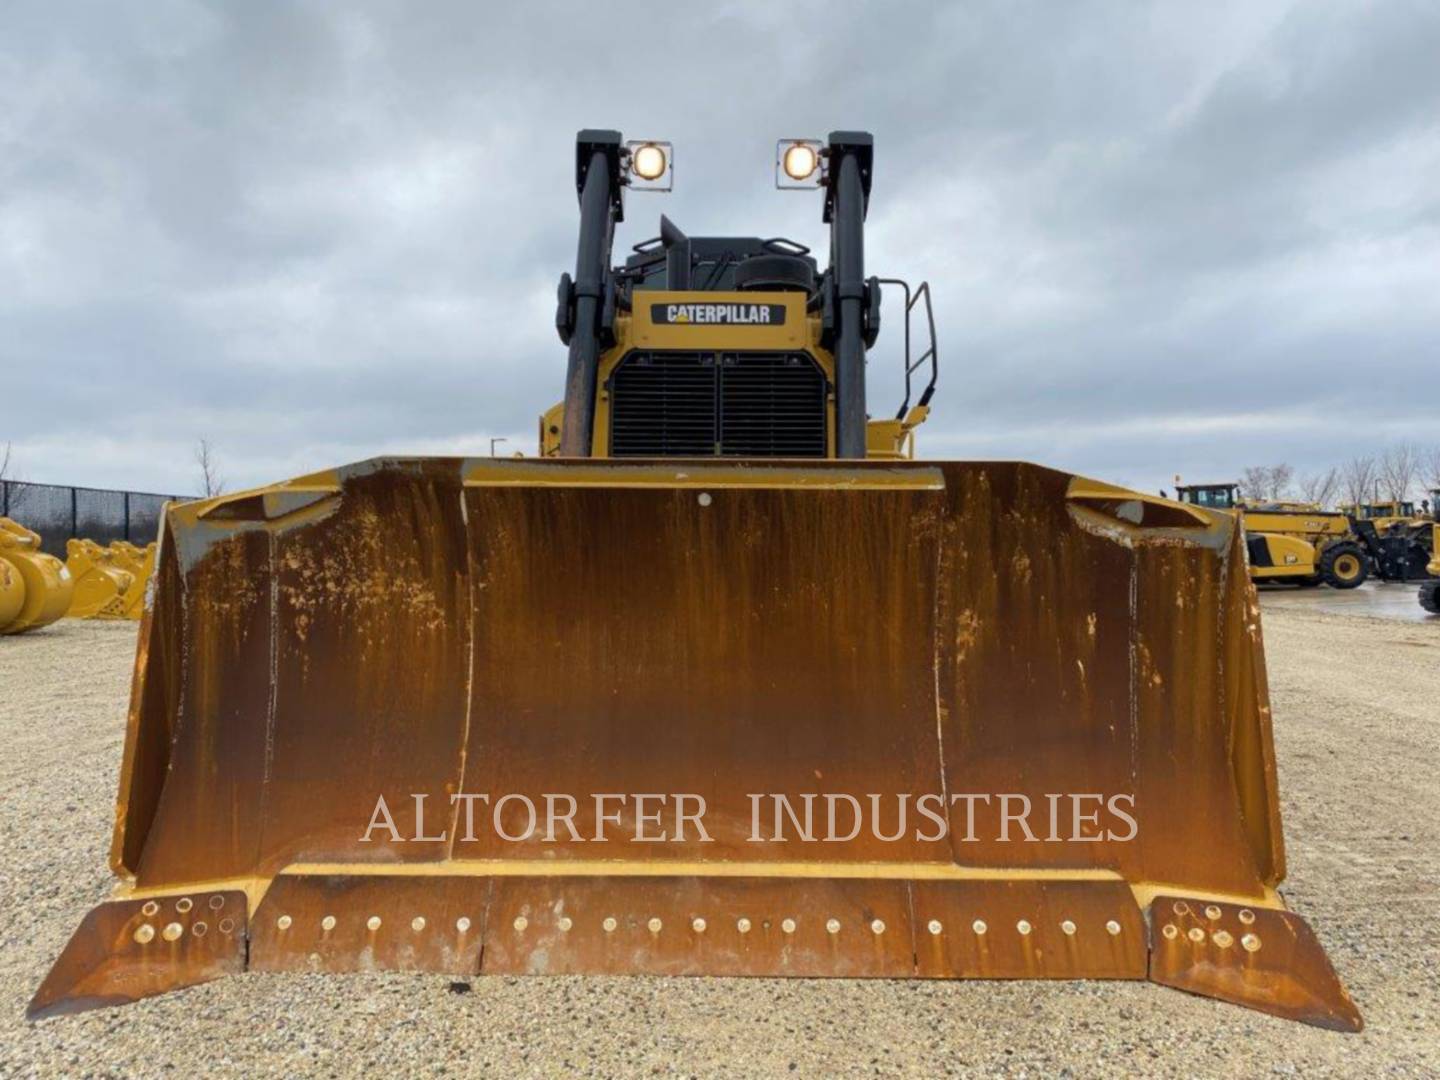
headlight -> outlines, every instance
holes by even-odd
[[[626,142],[623,163],[625,174],[624,182],[630,191],[670,191],[673,183],[674,162],[672,144],[665,140],[646,139]]]
[[[783,155],[783,167],[785,172],[792,180],[801,181],[808,179],[815,171],[819,163],[818,155],[813,147],[805,143],[795,143],[786,148]]]
[[[775,176],[777,187],[783,189],[811,189],[823,186],[825,178],[825,144],[817,139],[789,138],[778,140],[776,147]]]
[[[655,181],[663,176],[667,167],[667,157],[664,151],[658,144],[646,143],[633,150],[631,158],[631,166],[634,174],[647,181]]]

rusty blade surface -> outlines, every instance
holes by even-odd
[[[1307,922],[1292,913],[1175,896],[1157,896],[1151,907],[1152,950],[1149,976],[1152,981],[1264,1011],[1271,1014],[1340,1031],[1359,1032],[1364,1022]]]
[[[262,971],[393,969],[475,974],[619,974],[749,976],[995,978],[1145,978],[1147,956],[1145,922],[1127,887],[1115,881],[913,881],[904,879],[664,876],[362,876],[285,874],[278,877],[252,921],[250,965]]]
[[[490,883],[484,879],[460,877],[303,876],[283,875],[276,878],[252,920],[249,962],[253,970],[347,972],[385,970],[424,971],[473,975],[479,967]]]
[[[914,924],[917,928],[916,959],[918,975],[942,978],[1053,978],[1142,979],[1146,975],[1147,951],[1145,920],[1129,888],[1119,881],[1047,881],[1001,880],[952,882],[921,881],[914,885]]]
[[[706,935],[702,952],[674,951],[669,931],[709,904],[722,925],[749,903],[781,904],[768,881],[799,879],[795,964],[816,966],[830,937],[801,941],[828,907],[844,927],[873,909],[891,941],[919,934],[913,966],[935,975],[1135,974],[1135,913],[1120,893],[1166,886],[1272,904],[1285,867],[1258,613],[1232,520],[1024,463],[648,462],[403,459],[377,461],[167,511],[150,609],[142,626],[112,856],[115,871],[141,889],[177,890],[198,882],[241,879],[266,906],[255,932],[257,965],[468,967],[471,940],[424,944],[393,935],[398,925],[454,923],[479,901],[459,879],[487,880],[487,969],[628,969],[744,971],[758,956]],[[506,926],[564,903],[654,910],[664,931],[611,950],[513,948]],[[1075,894],[997,890],[985,901],[1012,924],[1036,912],[1031,939],[982,952],[953,937],[937,952],[927,925],[964,922],[973,894],[933,880],[953,877],[1077,875],[1112,879]],[[431,899],[378,889],[369,878],[399,864],[433,886]],[[383,929],[375,941],[354,936],[358,909],[375,907]],[[843,955],[851,970],[890,970],[885,951]],[[1119,941],[1091,937],[1095,921],[1120,923]],[[275,903],[295,907],[287,930],[268,920]],[[897,889],[925,918],[892,911]],[[327,914],[338,920],[332,937],[315,936]],[[601,873],[601,885],[555,883]]]
[[[913,938],[906,881],[823,879],[666,877],[515,878],[497,879],[483,965],[486,974],[544,974],[548,973],[845,977],[904,977],[913,974]]]
[[[541,803],[546,792],[693,793],[705,798],[708,842],[696,832],[643,846],[649,859],[949,861],[944,844],[875,840],[866,829],[842,846],[789,840],[755,843],[752,793],[782,795],[799,807],[806,793],[827,792],[906,794],[941,792],[942,781],[934,696],[935,578],[943,498],[937,470],[916,470],[889,486],[865,490],[784,485],[743,489],[471,486],[463,493],[470,527],[476,662],[462,788],[471,792],[515,792]],[[597,844],[595,803],[582,798],[571,833],[513,842],[488,829],[459,835],[454,854],[468,858],[614,859],[615,844]],[[526,831],[525,803],[508,803],[507,835]],[[624,834],[634,835],[634,806],[621,810]],[[761,814],[770,836],[774,814]]]
[[[31,1020],[108,1005],[123,1004],[242,971],[245,967],[246,903],[244,893],[223,891],[104,902],[88,913],[30,1002],[26,1017]]]
[[[141,885],[272,873],[289,864],[440,862],[450,858],[739,862],[926,862],[974,867],[1111,870],[1132,881],[1180,881],[1199,889],[1261,897],[1283,868],[1257,625],[1232,523],[1164,508],[1141,525],[1122,497],[1049,470],[1018,464],[748,466],[426,461],[372,463],[294,491],[172,509],[132,715],[115,862]],[[599,793],[688,793],[705,799],[704,830],[680,836],[670,803],[664,842],[636,844],[637,806],[596,807]],[[799,810],[828,792],[858,801],[866,826],[835,843],[805,843],[806,821],[775,823],[775,795]],[[548,792],[578,797],[568,828],[529,819]],[[1034,840],[1003,819],[1023,805],[1037,816]],[[364,838],[382,797],[397,830]],[[923,796],[952,828],[944,838],[916,810]],[[1049,806],[1053,792],[1090,793],[1087,806]],[[1103,803],[1118,797],[1137,822],[1133,831]],[[811,836],[825,828],[828,806],[812,802]],[[847,834],[855,807],[843,804],[836,825]],[[456,794],[483,795],[493,803],[466,805]]]

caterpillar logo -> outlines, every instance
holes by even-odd
[[[710,303],[652,303],[651,317],[654,324],[661,325],[780,325],[784,324],[786,308],[780,304]]]

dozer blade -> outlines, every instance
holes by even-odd
[[[472,461],[382,460],[167,510],[151,603],[143,619],[111,862],[122,884],[63,952],[33,1012],[135,998],[246,966],[261,970],[646,973],[959,978],[1148,978],[1309,1022],[1358,1030],[1361,1022],[1314,937],[1275,891],[1285,872],[1257,605],[1232,519],[1022,463]],[[231,910],[229,939],[196,912]],[[241,933],[246,951],[220,948]]]

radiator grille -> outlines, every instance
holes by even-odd
[[[814,360],[803,354],[753,353],[729,354],[677,352],[631,354],[616,370],[609,383],[611,427],[610,442],[612,456],[824,457],[826,448],[826,381]]]

